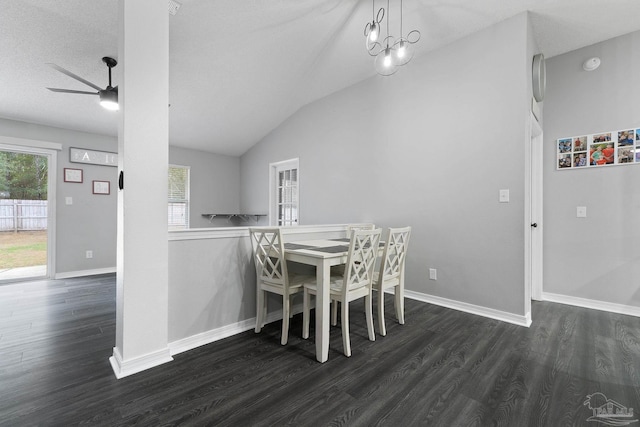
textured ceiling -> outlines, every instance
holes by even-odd
[[[365,52],[363,30],[372,13],[372,1],[344,0],[183,0],[177,16],[170,16],[170,144],[230,155],[240,155],[303,106],[315,100],[375,75],[371,57]],[[0,117],[107,135],[117,135],[117,114],[102,109],[94,96],[53,93],[43,88],[52,87],[87,90],[86,86],[44,65],[53,62],[102,87],[107,85],[107,71],[100,59],[105,56],[117,57],[117,0],[16,0],[2,3],[0,20]],[[404,0],[404,30],[419,29],[422,35],[415,54],[421,55],[526,10],[530,10],[535,36],[541,51],[550,57],[640,29],[640,0]],[[397,22],[398,1],[392,0],[391,23]],[[117,67],[114,71],[114,85],[118,83]],[[387,3],[377,0],[376,9]]]

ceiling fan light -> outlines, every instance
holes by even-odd
[[[104,108],[111,111],[118,111],[119,109],[118,98],[118,94],[116,90],[110,90],[109,89],[100,91],[100,105]]]

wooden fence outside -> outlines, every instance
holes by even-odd
[[[0,231],[24,231],[47,230],[48,207],[46,200],[27,200],[5,199],[0,199]]]

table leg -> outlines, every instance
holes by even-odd
[[[323,363],[328,360],[329,341],[330,295],[330,267],[325,261],[316,266],[317,283],[316,308],[315,318],[316,324],[315,330],[316,350],[316,357],[319,362]]]

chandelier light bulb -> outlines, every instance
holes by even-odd
[[[384,76],[388,76],[394,74],[398,69],[396,62],[396,50],[393,46],[393,41],[388,36],[383,42],[387,47],[381,47],[381,49],[376,56],[374,62],[375,68],[377,73]]]
[[[391,66],[391,59],[390,48],[385,48],[384,66],[387,67]]]
[[[378,38],[378,32],[379,34],[378,27],[378,26],[374,20],[371,25],[369,35],[369,39],[371,42],[375,42]]]
[[[397,52],[397,56],[400,58],[402,58],[404,57],[406,53],[406,49],[405,42],[403,41],[401,41]]]
[[[380,24],[384,17],[385,10],[382,8],[379,9],[377,15],[375,13],[375,5],[376,4],[372,3],[373,8],[372,11],[373,16],[371,22],[367,22],[364,30],[364,34],[366,38],[367,44],[367,49],[371,49],[369,45],[375,43],[378,39],[380,35]]]

